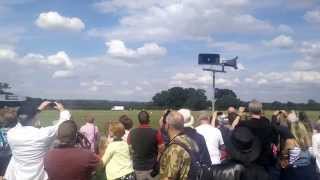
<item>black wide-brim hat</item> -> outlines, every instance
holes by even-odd
[[[253,135],[249,128],[245,127],[239,127],[235,129],[232,131],[229,141],[226,142],[226,146],[232,158],[233,159],[241,162],[247,164],[252,162],[256,160],[259,156],[261,152],[261,144],[258,138]]]

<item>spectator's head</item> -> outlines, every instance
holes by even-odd
[[[59,146],[64,147],[74,147],[77,142],[77,132],[78,130],[76,122],[72,120],[67,120],[60,124],[58,130],[57,137],[59,141]]]
[[[289,127],[289,128],[291,132],[295,138],[300,147],[301,148],[305,150],[311,145],[311,140],[309,136],[309,131],[308,133],[307,129],[302,122],[299,122],[299,120],[295,112],[293,110],[288,116],[288,121],[290,122]]]
[[[131,118],[130,119],[127,115],[123,115],[119,117],[119,122],[121,122],[126,130],[130,130],[133,126],[133,122]]]
[[[170,135],[174,134],[178,132],[182,132],[184,129],[184,119],[182,115],[178,112],[174,111],[171,111],[168,115],[166,119],[166,123],[165,127],[167,130],[170,137],[173,138]]]
[[[150,117],[148,112],[146,111],[140,111],[138,115],[138,119],[140,124],[149,124],[150,120]]]
[[[293,111],[289,113],[287,117],[287,118],[289,122],[290,123],[294,123],[298,121],[299,120],[295,112]]]
[[[238,116],[238,114],[234,112],[232,112],[228,114],[228,120],[230,125],[235,121]]]
[[[35,118],[38,112],[37,108],[31,105],[24,105],[20,107],[17,112],[17,119],[19,123],[23,126],[31,126],[35,124],[36,120],[36,118]]]
[[[256,100],[253,100],[249,103],[248,108],[249,112],[253,115],[261,115],[262,113],[262,103]]]
[[[228,114],[233,112],[234,113],[238,112],[237,111],[235,107],[236,106],[229,106],[227,110]]]
[[[182,115],[184,122],[184,127],[193,127],[194,125],[194,117],[192,115],[190,110],[188,109],[181,109],[177,112],[180,113]]]
[[[298,117],[299,115],[299,120],[303,122],[309,122],[309,119],[307,115],[304,111],[299,112],[299,113]]]
[[[17,113],[15,108],[2,108],[4,109],[0,109],[0,127],[14,127],[16,125],[17,121]]]
[[[92,116],[94,115],[89,114],[87,115],[86,115],[85,119],[87,123],[89,123],[93,124],[95,120],[96,119]]]
[[[111,122],[109,128],[109,132],[111,136],[112,137],[116,139],[121,139],[125,133],[125,129],[122,123],[115,121],[116,122]]]
[[[198,121],[202,124],[210,124],[211,122],[211,118],[209,113],[205,111],[199,113],[201,114],[198,116]]]

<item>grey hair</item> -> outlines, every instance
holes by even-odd
[[[249,103],[248,108],[249,112],[253,114],[257,114],[258,115],[262,113],[262,103],[256,100],[253,100]]]
[[[184,120],[183,116],[179,113],[175,111],[173,111],[169,113],[166,119],[168,124],[171,127],[177,130],[182,131],[184,128]]]

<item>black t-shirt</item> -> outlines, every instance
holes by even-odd
[[[130,131],[130,133],[128,137],[128,143],[132,145],[131,146],[133,151],[133,166],[135,170],[151,170],[156,162],[156,160],[158,152],[158,144],[157,137],[158,131],[155,129],[145,126],[146,127],[142,127],[136,128]]]

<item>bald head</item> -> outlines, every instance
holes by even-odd
[[[166,120],[167,120],[167,124],[171,127],[177,130],[182,131],[184,127],[184,119],[182,115],[182,114],[179,113],[175,111],[171,111],[167,117]]]

